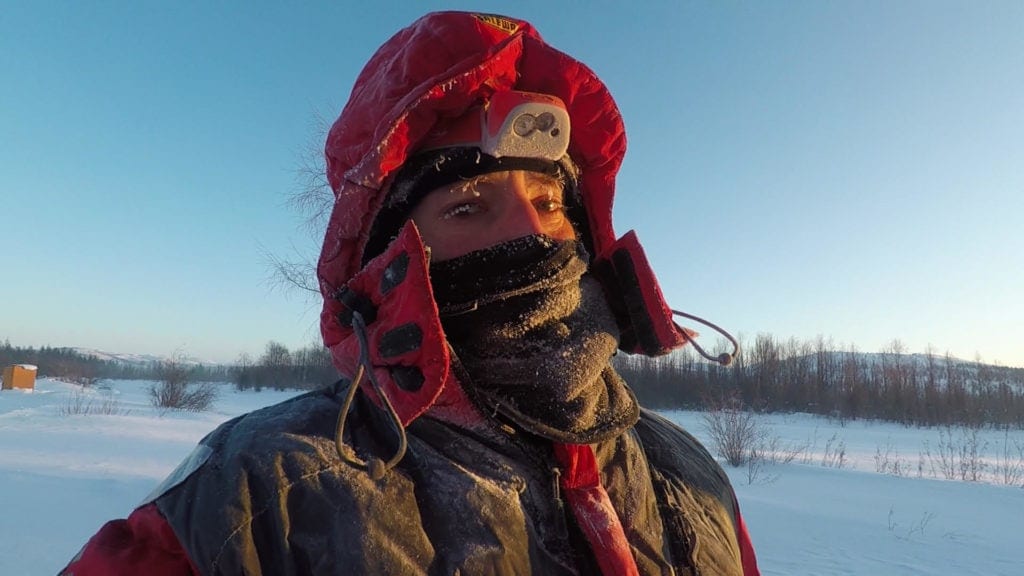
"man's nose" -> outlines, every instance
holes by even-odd
[[[496,232],[500,237],[501,241],[507,241],[526,236],[545,233],[537,209],[527,194],[513,185],[507,192],[506,201],[501,215],[496,224]]]

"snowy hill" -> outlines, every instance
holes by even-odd
[[[76,347],[64,348],[80,355],[106,361],[109,361],[132,365],[144,366],[167,361],[171,359],[169,356],[123,353],[112,353],[90,348]],[[212,366],[214,363],[204,361],[198,358],[183,356],[184,357],[174,359],[187,364]]]

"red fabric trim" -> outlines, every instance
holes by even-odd
[[[149,576],[200,576],[198,571],[187,556],[170,526],[153,503],[135,510],[127,519],[114,520],[107,523],[95,534],[61,574],[69,576],[135,576],[141,574]]]
[[[596,460],[592,448],[588,445],[564,444],[554,443],[555,456],[563,468],[560,485],[580,528],[588,541],[602,573],[606,576],[638,576],[639,572],[621,523],[600,480]]]
[[[743,571],[744,576],[760,576],[759,570],[754,549],[744,520],[740,513],[738,502],[735,507],[735,515],[737,519],[737,536],[740,552]]]

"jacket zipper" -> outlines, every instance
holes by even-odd
[[[568,529],[565,506],[561,494],[560,480],[562,471],[559,467],[553,467],[552,472],[553,490],[554,500],[557,507],[558,528],[561,536],[568,537]]]

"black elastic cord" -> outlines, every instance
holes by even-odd
[[[368,471],[374,480],[379,480],[403,458],[407,448],[407,435],[398,414],[375,376],[369,357],[369,348],[364,320],[359,312],[353,311],[353,328],[359,340],[360,348],[359,365],[341,408],[336,428],[335,445],[338,453],[342,460],[359,469]],[[355,393],[364,375],[368,377],[375,391],[384,404],[390,418],[397,430],[399,437],[399,446],[397,451],[386,463],[378,458],[372,458],[368,461],[364,461],[355,454],[354,450],[344,444],[343,435],[348,413],[352,404]]]

